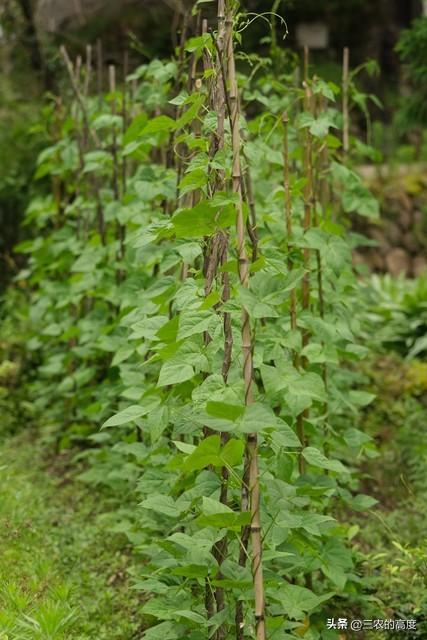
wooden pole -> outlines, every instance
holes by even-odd
[[[235,64],[233,38],[233,11],[230,4],[226,14],[226,47],[228,67],[228,76],[231,117],[232,159],[232,184],[233,192],[237,195],[236,212],[236,226],[238,267],[240,283],[244,287],[249,287],[249,262],[245,242],[245,225],[243,211],[241,160],[240,154],[241,146],[240,127],[239,122],[240,114]],[[246,457],[249,464],[249,490],[251,519],[250,532],[252,547],[252,571],[255,596],[255,606],[256,640],[266,640],[265,623],[265,602],[262,557],[262,544],[260,506],[260,490],[258,460],[258,442],[256,433],[248,433],[246,440]],[[243,373],[245,393],[245,404],[249,407],[253,402],[253,361],[252,352],[253,348],[249,312],[243,307],[242,314],[242,327]]]
[[[345,47],[343,51],[343,67],[342,90],[343,125],[343,149],[344,155],[348,154],[350,146],[349,141],[349,130],[350,126],[349,111],[349,48]]]

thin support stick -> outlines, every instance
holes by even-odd
[[[343,149],[344,155],[347,155],[350,147],[349,138],[350,121],[349,116],[349,48],[345,46],[343,53],[343,72],[342,85],[343,129]]]
[[[226,47],[228,62],[228,75],[231,111],[232,135],[232,181],[233,191],[238,197],[236,205],[236,216],[237,252],[240,284],[244,287],[249,287],[249,262],[245,244],[245,227],[243,211],[241,161],[240,115],[233,42],[233,13],[230,6],[226,16]],[[266,636],[265,625],[265,602],[262,557],[262,543],[260,509],[260,490],[258,460],[258,442],[256,433],[249,433],[246,440],[246,456],[248,472],[251,520],[250,531],[252,547],[252,571],[255,596],[255,612],[256,634],[257,640],[265,640]],[[253,359],[252,352],[253,348],[249,313],[243,307],[242,316],[243,373],[245,392],[245,405],[251,405],[253,401]]]

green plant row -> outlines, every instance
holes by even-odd
[[[123,500],[115,528],[126,534],[142,560],[134,570],[135,587],[146,595],[141,611],[146,640],[337,638],[339,632],[326,629],[326,619],[341,611],[357,611],[363,601],[363,580],[352,541],[358,530],[351,523],[351,511],[370,508],[376,500],[359,493],[358,465],[364,456],[375,456],[374,444],[360,427],[360,409],[373,401],[373,395],[358,387],[353,365],[366,356],[354,293],[358,287],[350,254],[357,240],[347,229],[351,213],[376,217],[379,206],[342,155],[340,135],[342,120],[338,87],[310,75],[308,51],[302,84],[292,75],[272,76],[265,59],[250,73],[240,44],[249,21],[232,2],[220,2],[215,26],[200,20],[201,34],[182,42],[175,61],[151,61],[120,82],[113,67],[109,69],[109,93],[97,93],[89,49],[87,64],[74,65],[65,49],[61,52],[69,82],[62,97],[53,99],[45,124],[50,143],[38,158],[37,178],[51,189],[32,201],[25,218],[34,235],[17,249],[29,256],[25,269],[15,278],[21,292],[7,302],[26,339],[28,363],[37,370],[28,383],[29,394],[44,424],[44,432],[58,448],[80,445],[89,464],[82,480],[111,487]]]

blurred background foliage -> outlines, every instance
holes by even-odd
[[[31,193],[35,161],[46,134],[38,124],[46,93],[54,93],[62,73],[58,50],[60,44],[65,43],[74,56],[85,53],[86,44],[102,41],[105,68],[109,63],[122,64],[124,47],[130,51],[130,68],[156,56],[168,56],[179,43],[183,24],[194,30],[195,24],[185,18],[194,3],[186,0],[1,0],[0,10],[0,142],[3,152],[0,157],[0,288],[4,287],[16,266],[12,248],[23,237],[19,225]],[[427,75],[427,18],[423,17],[422,0],[379,0],[374,3],[362,0],[247,0],[243,3],[250,16],[250,24],[242,27],[246,51],[253,52],[251,62],[268,57],[278,70],[298,64],[300,47],[298,31],[301,25],[327,30],[327,46],[313,50],[312,61],[320,76],[340,84],[343,46],[350,47],[352,69],[372,58],[376,63],[380,74],[368,74],[364,68],[357,77],[364,103],[360,112],[354,114],[353,125],[362,135],[368,128],[375,146],[380,152],[376,159],[397,157],[404,162],[424,159],[425,151],[423,132],[427,117],[426,79]],[[215,13],[215,3],[203,2],[204,14]],[[376,100],[366,100],[370,94],[375,94]],[[287,26],[277,16],[285,18]]]

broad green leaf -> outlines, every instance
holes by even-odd
[[[256,433],[268,428],[276,426],[277,420],[272,410],[268,407],[257,402],[246,407],[244,414],[238,421],[237,430],[243,433]]]
[[[365,511],[369,509],[379,502],[378,500],[368,495],[363,494],[359,494],[353,498],[350,503],[352,508],[358,511]]]
[[[378,220],[380,211],[378,201],[366,187],[362,184],[358,184],[349,187],[344,193],[342,202],[346,212],[354,212],[359,214],[359,215]]]
[[[280,527],[292,529],[304,529],[311,535],[316,536],[320,536],[332,526],[336,525],[336,521],[332,517],[318,514],[310,513],[295,514],[287,513],[279,519],[277,525]]]
[[[244,444],[242,440],[230,439],[221,450],[221,439],[219,435],[214,435],[206,438],[198,445],[184,463],[183,470],[189,472],[202,469],[211,465],[215,467],[225,466],[223,465],[234,466],[241,463],[244,450]]]
[[[116,414],[107,420],[102,426],[102,428],[106,428],[115,426],[119,426],[133,422],[139,418],[146,415],[156,407],[158,407],[161,399],[156,396],[149,396],[140,401],[143,402],[143,406],[137,405],[132,405]]]
[[[207,185],[208,179],[208,175],[203,169],[197,169],[186,174],[179,184],[179,188],[181,196],[185,195],[187,193],[199,189],[203,189]]]
[[[188,457],[183,466],[184,471],[189,472],[202,469],[210,465],[217,466],[221,465],[220,453],[221,445],[221,440],[219,435],[214,435],[206,438],[198,445],[192,454]]]
[[[214,417],[226,420],[235,421],[242,416],[245,410],[245,407],[237,405],[233,405],[222,402],[212,401],[208,401],[206,406],[206,410],[208,414]]]
[[[278,448],[290,448],[301,447],[301,443],[298,438],[295,432],[282,420],[278,420],[278,429],[274,431],[271,435],[272,443]]]
[[[201,36],[190,38],[187,42],[185,46],[185,50],[191,53],[197,52],[201,52],[212,40],[210,33],[206,33]],[[204,0],[207,1],[209,0]]]
[[[194,445],[179,441],[173,441],[173,442],[177,448],[179,450],[184,453],[189,455],[193,453],[196,448],[196,446]]]
[[[182,636],[182,632],[176,622],[165,621],[159,624],[144,631],[144,640],[179,640]]]
[[[239,285],[237,288],[238,294],[237,298],[252,318],[277,318],[279,315],[277,311],[270,305],[266,303],[255,294],[255,293],[244,287]]]
[[[330,578],[335,585],[341,590],[344,589],[349,574],[353,568],[352,551],[336,538],[331,538],[326,543],[321,552],[322,570],[326,576]]]
[[[207,497],[203,497],[202,513],[197,519],[198,524],[201,526],[210,526],[218,528],[224,528],[239,531],[243,525],[244,526],[250,523],[251,517],[250,512],[235,512],[227,506],[217,501]]]
[[[204,94],[197,94],[194,98],[193,102],[189,108],[185,110],[181,117],[177,120],[175,126],[178,131],[194,120],[198,115],[202,105],[203,105],[205,98]]]
[[[349,395],[350,402],[354,404],[358,407],[363,407],[367,406],[372,403],[376,399],[376,395],[365,391],[359,390],[350,390]]]
[[[115,354],[111,364],[113,366],[117,366],[128,359],[134,352],[134,348],[122,347]]]
[[[173,359],[164,363],[160,371],[158,383],[158,387],[170,385],[179,384],[191,379],[194,375],[194,370],[192,366],[184,363],[179,359]]]
[[[94,129],[98,130],[103,129],[113,129],[113,128],[117,130],[121,129],[123,122],[122,117],[117,115],[109,114],[102,114],[93,120],[92,125],[91,125]]]
[[[288,584],[284,584],[277,592],[272,595],[275,600],[278,600],[283,608],[283,612],[292,619],[303,619],[307,613],[311,612],[318,608],[322,603],[330,599],[335,594],[331,592],[318,596],[308,589],[297,585]]]
[[[210,235],[214,233],[216,229],[223,228],[233,225],[235,220],[235,210],[233,206],[229,205],[220,209],[214,206],[209,202],[203,201],[191,209],[182,209],[175,214],[172,219],[172,223],[176,237],[183,238],[200,237]]]
[[[132,142],[136,140],[141,134],[147,124],[148,117],[146,113],[142,112],[137,115],[133,120],[126,131],[124,137],[123,142],[125,146]]]
[[[175,121],[171,118],[165,115],[161,115],[156,117],[149,121],[142,130],[139,135],[142,136],[173,130],[175,127]]]
[[[244,526],[250,524],[251,518],[251,514],[248,512],[232,512],[228,513],[222,513],[206,515],[202,515],[197,518],[197,521],[200,526],[207,527],[209,526],[221,529],[223,528],[235,531],[239,531]]]
[[[349,473],[348,471],[340,461],[336,460],[331,460],[326,457],[321,451],[316,448],[312,447],[307,447],[303,450],[302,454],[306,461],[312,466],[325,469],[339,473]]]
[[[201,334],[207,330],[212,321],[215,317],[211,312],[207,311],[190,310],[188,311],[184,311],[180,314],[178,331],[177,336],[177,340],[183,340],[193,335]]]
[[[345,441],[349,447],[357,448],[361,447],[365,444],[372,441],[372,437],[359,430],[354,428],[350,428],[345,431],[344,436]]]
[[[147,498],[142,502],[140,504],[141,507],[172,518],[178,518],[183,513],[183,509],[178,506],[176,501],[172,497],[167,495],[160,494],[158,495],[154,495]]]
[[[230,439],[225,445],[222,450],[220,454],[221,461],[228,466],[233,467],[239,465],[242,461],[245,445],[243,441],[235,439]]]

